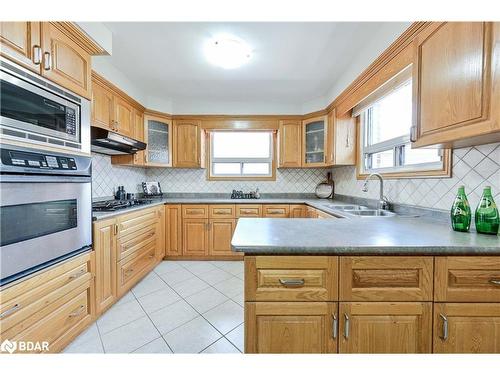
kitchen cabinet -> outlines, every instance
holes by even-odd
[[[236,225],[236,219],[218,218],[216,219],[209,219],[209,255],[214,256],[220,255],[221,256],[231,255],[235,255],[232,251],[231,245],[231,241]]]
[[[174,205],[165,205],[165,230],[166,252],[166,256],[182,256],[182,210],[181,205],[178,204]]]
[[[173,140],[172,122],[169,118],[162,116],[147,114],[144,116],[145,143],[147,143],[146,154],[146,165],[156,167],[167,167],[172,166],[172,150]]]
[[[327,133],[327,120],[326,116],[321,116],[303,120],[302,151],[302,167],[322,167],[326,166],[326,155]]]
[[[115,131],[127,137],[134,138],[135,136],[135,115],[133,106],[125,100],[118,96],[114,96],[114,109]]]
[[[110,130],[115,130],[113,121],[114,117],[114,113],[113,94],[109,89],[102,85],[98,81],[92,80],[92,90],[91,117],[92,125],[95,126]]]
[[[195,120],[174,120],[174,155],[173,166],[179,168],[205,168],[205,156],[204,152],[205,144],[205,133],[203,129],[201,129],[201,121]]]
[[[41,46],[41,29],[40,22],[0,22],[0,55],[12,60],[26,68],[40,74],[41,70],[42,53]]]
[[[306,205],[298,204],[299,205],[291,204],[290,207],[289,214],[290,218],[302,218],[306,217],[307,206]]]
[[[117,297],[116,278],[116,238],[115,236],[117,229],[116,219],[97,221],[93,226],[93,248],[95,255],[95,287],[96,313],[101,314],[116,302]]]
[[[4,340],[19,341],[48,342],[48,353],[56,353],[60,351],[82,332],[93,320],[95,315],[94,304],[94,292],[93,253],[89,252],[69,259],[41,271],[11,286],[7,285],[0,290],[0,337]]]
[[[157,220],[157,237],[158,241],[155,253],[156,258],[157,262],[161,262],[164,258],[166,254],[166,250],[165,227],[165,219],[166,221],[165,212],[165,205],[161,205],[157,207],[158,222]]]
[[[338,340],[337,319],[337,304],[325,302],[297,302],[293,303],[281,302],[245,302],[245,353],[336,353]]]
[[[263,217],[268,218],[272,217],[277,218],[285,218],[289,217],[289,205],[275,204],[270,204],[268,205],[262,205],[262,207]]]
[[[500,303],[436,303],[434,306],[434,328],[433,341],[435,353],[500,353]]]
[[[326,160],[326,165],[330,166],[341,165],[355,165],[356,161],[356,119],[349,115],[345,115],[341,117],[337,117],[335,108],[327,115],[327,127]]]
[[[143,167],[147,166],[147,154],[146,156],[147,149],[139,151],[133,154],[119,155],[113,155],[111,158],[111,163],[114,164],[121,165],[138,166]],[[142,142],[145,142],[144,117],[144,113],[138,109],[134,109],[134,138]]]
[[[281,120],[279,123],[279,141],[278,145],[279,153],[279,158],[278,167],[283,168],[300,168],[302,165],[302,124],[300,120]]]
[[[339,330],[340,334],[339,345],[339,353],[431,353],[432,329],[432,303],[412,302],[352,302],[339,304]]]
[[[202,257],[208,255],[209,243],[209,226],[208,219],[203,219],[183,218],[183,256]]]
[[[71,91],[86,98],[91,99],[91,55],[103,53],[101,47],[97,45],[82,32],[77,25],[67,22],[2,22],[0,30],[1,55]]]
[[[496,103],[500,102],[500,23],[484,22],[434,22],[419,34],[414,41],[413,88],[413,100],[414,128],[412,132],[412,147],[420,147],[434,145],[448,148],[469,146],[500,141],[500,111]]]

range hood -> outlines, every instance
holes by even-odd
[[[91,150],[94,152],[109,155],[115,155],[132,154],[145,149],[147,145],[142,142],[119,134],[108,130],[93,126],[91,126]]]

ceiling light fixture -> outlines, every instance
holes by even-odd
[[[237,68],[248,62],[251,57],[251,48],[242,40],[230,35],[225,35],[216,37],[208,41],[205,46],[205,55],[207,59],[211,64],[227,69],[232,69]]]

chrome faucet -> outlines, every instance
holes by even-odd
[[[377,177],[380,181],[380,192],[378,205],[378,209],[387,210],[389,209],[389,203],[385,197],[383,191],[383,185],[384,181],[382,176],[378,173],[371,173],[373,174],[368,175],[364,181],[363,187],[362,190],[364,192],[368,192],[368,181],[373,177]]]

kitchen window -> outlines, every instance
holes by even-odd
[[[270,131],[214,131],[210,133],[210,158],[209,179],[216,179],[231,180],[240,179],[265,179],[274,180],[275,176],[274,153],[274,132]]]
[[[448,153],[438,149],[411,149],[410,132],[412,124],[412,87],[411,70],[408,68],[391,80],[353,109],[354,116],[359,116],[360,126],[360,161],[358,167],[359,175],[364,175],[375,172],[385,174],[392,177],[404,177],[411,174],[412,177],[431,175],[438,175],[439,171],[446,172],[445,165],[449,158]]]

